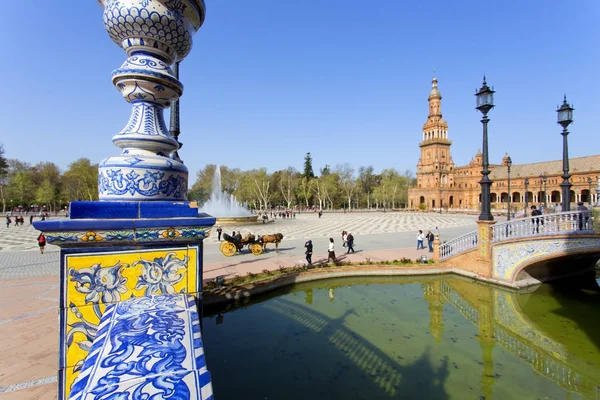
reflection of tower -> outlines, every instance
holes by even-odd
[[[439,280],[433,282],[424,284],[422,286],[424,293],[424,298],[429,304],[430,323],[429,325],[431,334],[435,339],[436,343],[440,343],[444,328],[443,323],[444,302],[442,298],[440,289],[441,283]]]
[[[492,304],[489,302],[484,300],[480,302],[478,310],[478,321],[480,345],[482,352],[483,369],[482,380],[482,391],[485,399],[492,399],[492,386],[494,382],[493,371],[493,350],[494,346],[493,331],[493,317]]]
[[[332,288],[330,288],[329,291],[329,296],[330,302],[334,302],[335,297],[334,293],[334,289]]]
[[[306,296],[305,298],[305,302],[310,305],[312,304],[313,298],[313,291],[312,289],[308,289],[304,291]]]

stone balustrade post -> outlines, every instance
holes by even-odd
[[[433,251],[433,261],[435,262],[439,262],[440,260],[440,250],[441,242],[439,233],[434,234]]]
[[[478,243],[478,260],[477,274],[486,278],[492,278],[492,226],[497,222],[495,221],[477,220],[478,230],[478,234],[479,238]]]

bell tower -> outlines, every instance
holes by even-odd
[[[434,76],[432,83],[432,87],[428,98],[429,106],[429,114],[423,128],[422,134],[423,134],[422,140],[419,144],[421,149],[421,153],[417,168],[417,176],[419,188],[428,189],[447,187],[452,187],[452,173],[450,173],[454,168],[454,164],[450,154],[450,150],[451,142],[448,138],[448,123],[442,118],[441,105],[442,96],[439,91],[437,78]]]

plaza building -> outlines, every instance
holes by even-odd
[[[451,153],[451,142],[448,135],[448,123],[442,118],[441,105],[442,97],[438,88],[437,78],[433,77],[432,88],[428,98],[429,104],[429,114],[423,127],[422,140],[419,145],[421,151],[417,166],[417,183],[408,192],[408,202],[411,209],[459,211],[478,211],[480,207],[480,185],[483,157],[480,149],[466,166],[455,166]],[[510,170],[510,192],[508,185],[508,171],[509,157],[507,153],[499,164],[489,164],[490,178],[493,182],[491,189],[491,211],[506,212],[510,195],[512,213],[522,214],[526,204],[546,207],[549,212],[553,210],[559,211],[562,200],[560,184],[562,180],[562,160],[557,160],[525,164],[512,164]],[[600,154],[584,157],[570,158],[569,163],[572,185],[570,194],[571,209],[575,209],[577,201],[582,201],[587,204],[597,202],[595,190],[600,172]]]

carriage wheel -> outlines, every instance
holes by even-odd
[[[260,255],[263,251],[262,247],[259,243],[255,243],[250,245],[251,252],[256,256]]]
[[[225,240],[221,241],[221,242],[219,247],[221,252],[224,253],[225,251],[224,252],[224,247],[230,242],[228,242]]]
[[[225,256],[230,257],[236,254],[237,249],[234,243],[228,242],[224,242],[220,247],[222,252]]]

